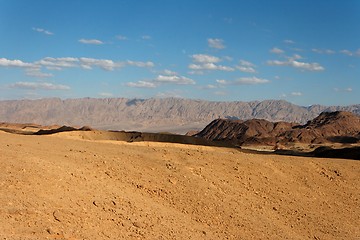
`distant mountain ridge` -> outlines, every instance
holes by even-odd
[[[0,121],[4,122],[23,123],[33,123],[45,125],[51,125],[55,124],[62,125],[80,126],[87,125],[96,128],[118,130],[157,131],[165,131],[183,133],[189,130],[196,129],[201,129],[213,120],[218,118],[247,120],[250,119],[263,119],[274,122],[279,121],[305,123],[319,115],[321,112],[340,111],[347,111],[360,115],[360,104],[345,106],[329,106],[315,105],[307,107],[300,106],[281,100],[273,100],[242,102],[238,101],[232,102],[214,102],[210,101],[175,98],[130,99],[124,98],[92,98],[70,99],[63,100],[58,98],[47,98],[49,99],[29,100],[12,100],[0,101]]]

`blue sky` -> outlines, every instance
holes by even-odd
[[[281,0],[277,1],[205,0],[190,1],[160,0],[87,1],[73,0],[52,1],[44,0],[31,1],[0,0],[0,99],[33,99],[49,97],[71,98],[90,97],[122,97],[131,98],[178,97],[219,101],[244,101],[274,99],[282,99],[301,105],[321,104],[326,105],[360,104],[360,1],[354,0],[339,1]]]

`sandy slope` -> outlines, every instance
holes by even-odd
[[[0,239],[360,239],[360,161],[333,159],[318,159],[241,153],[234,149],[147,142],[128,143],[111,141],[81,140],[81,136],[71,133],[63,133],[52,136],[26,136],[0,132]]]

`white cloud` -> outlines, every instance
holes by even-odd
[[[153,80],[159,83],[171,83],[181,85],[191,85],[195,84],[195,81],[189,78],[183,76],[171,75],[158,75],[158,77]]]
[[[4,58],[0,58],[0,67],[13,67],[24,68],[27,76],[42,78],[46,78],[54,76],[50,73],[45,73],[41,72],[41,66],[42,66],[39,62],[29,63],[24,62],[20,60],[11,60]]]
[[[217,83],[224,85],[253,85],[269,83],[270,82],[269,80],[255,77],[244,77],[237,79],[233,81],[223,80],[216,80]]]
[[[251,67],[237,66],[236,68],[242,72],[251,73],[256,73],[256,70],[255,69]]]
[[[297,48],[290,48],[291,50],[299,52],[303,52],[304,50],[305,49]]]
[[[300,92],[293,92],[289,95],[294,96],[301,96],[304,95]]]
[[[53,77],[53,75],[54,74],[48,73],[41,72],[40,68],[29,68],[25,70],[27,76],[29,76],[39,78],[46,78]]]
[[[326,49],[325,52],[327,54],[334,54],[335,52],[335,51],[330,49]]]
[[[148,40],[152,39],[152,37],[148,35],[144,35],[140,37],[144,40]]]
[[[103,59],[87,58],[84,57],[80,58],[68,57],[58,58],[46,57],[40,60],[30,63],[24,62],[20,60],[11,60],[4,58],[0,58],[0,67],[16,67],[25,69],[26,75],[34,77],[44,78],[54,76],[50,73],[46,73],[42,72],[42,68],[45,68],[49,70],[61,70],[65,68],[81,68],[90,70],[94,67],[99,67],[105,70],[110,71],[119,68],[130,66],[138,67],[143,68],[148,68],[156,66],[153,62],[149,61],[145,62],[128,60],[115,62],[115,61],[107,59]]]
[[[206,89],[206,90],[210,89],[214,89],[219,88],[217,86],[210,84],[207,85],[198,87],[200,88],[198,89]]]
[[[338,88],[334,88],[334,91],[339,92],[351,92],[354,90],[350,87],[343,89]]]
[[[311,63],[301,62],[294,60],[292,61],[290,61],[291,66],[295,67],[296,68],[300,68],[305,70],[314,71],[322,71],[325,69],[320,64],[316,63]]]
[[[330,49],[317,49],[315,48],[311,50],[313,51],[313,52],[321,54],[330,54],[328,55],[332,54],[335,54],[335,51]]]
[[[199,70],[194,70],[196,71],[189,71],[188,74],[193,75],[204,75],[204,72]]]
[[[294,59],[298,60],[299,59],[303,59],[303,57],[302,56],[298,54],[294,54],[293,57],[287,58],[290,59]]]
[[[287,61],[272,60],[268,60],[270,61],[267,61],[268,65],[277,66],[287,66],[291,64]]]
[[[341,50],[340,53],[350,56],[360,56],[360,47],[359,49],[353,52],[348,50]]]
[[[216,82],[220,84],[225,84],[223,85],[228,84],[230,83],[230,81],[224,80],[216,80]]]
[[[72,89],[68,86],[64,85],[60,85],[44,82],[17,82],[8,86],[11,88],[28,89],[36,90],[38,89],[45,90],[68,90]]]
[[[79,42],[85,44],[100,45],[104,44],[101,40],[95,39],[82,39],[78,40]]]
[[[59,71],[65,68],[81,68],[90,70],[94,67],[98,67],[103,69],[107,71],[112,71],[118,68],[129,66],[139,67],[141,68],[148,67],[153,67],[156,65],[150,61],[144,62],[127,60],[125,61],[120,61],[116,62],[112,60],[107,59],[85,58],[80,58],[68,57],[58,58],[47,57],[31,63],[20,61],[22,60],[12,60],[4,58],[0,58],[0,67],[15,67],[24,69],[27,76],[35,77],[40,78],[46,78],[53,77],[53,73],[46,73],[42,72],[43,67],[49,70],[57,70]]]
[[[87,69],[92,69],[92,66],[96,66],[108,71],[110,71],[114,70],[114,68],[122,67],[123,65],[124,64],[115,63],[114,61],[105,59],[83,58],[85,57],[79,59],[80,61],[81,66]]]
[[[222,59],[228,61],[232,61],[233,59],[233,58],[229,56],[226,56],[222,57]]]
[[[37,32],[43,33],[47,35],[55,35],[53,33],[47,30],[40,28],[33,28],[31,29]]]
[[[221,61],[219,57],[203,54],[195,54],[191,56],[193,60],[193,62],[200,63],[216,63]]]
[[[303,96],[303,93],[302,92],[292,92],[288,94],[283,93],[278,97],[282,98],[294,97],[298,97]]]
[[[119,40],[123,40],[121,41],[127,40],[129,39],[125,36],[121,35],[117,35],[116,38]]]
[[[117,63],[121,66],[122,65],[134,66],[139,67],[153,67],[156,65],[153,62],[149,61],[146,62],[134,61],[127,60],[125,63],[119,63],[121,62]]]
[[[92,69],[91,65],[88,65],[85,64],[81,65],[81,68],[88,70],[92,70]]]
[[[353,53],[351,51],[347,50],[341,50],[340,53],[350,56],[353,56]]]
[[[288,44],[292,44],[296,43],[292,40],[286,39],[285,41],[284,39],[284,43]]]
[[[158,98],[180,98],[184,97],[182,95],[182,91],[178,90],[170,90],[172,91],[161,92],[157,93],[156,96]]]
[[[33,64],[24,62],[20,60],[11,60],[4,58],[0,58],[0,66],[5,67],[18,67],[22,68],[23,67],[28,68],[26,67],[31,67],[35,66]]]
[[[194,63],[190,64],[189,64],[188,68],[193,70],[195,70],[190,72],[190,74],[203,74],[202,70],[211,70],[230,71],[234,71],[234,68],[226,66],[214,64],[221,61],[221,59],[217,57],[209,55],[203,54],[195,54],[191,56]]]
[[[150,61],[146,62],[134,61],[129,60],[120,62],[114,62],[113,60],[105,59],[84,58],[83,58],[79,58],[81,66],[82,67],[86,69],[92,69],[93,66],[96,66],[108,71],[112,71],[117,68],[121,68],[126,66],[145,67],[153,67],[154,63]]]
[[[216,39],[209,38],[208,40],[207,38],[208,44],[208,46],[212,48],[220,49],[224,49],[225,47],[224,43],[222,42],[225,42],[221,39],[214,38]]]
[[[234,71],[234,68],[226,66],[221,65],[217,65],[213,63],[206,63],[202,64],[191,64],[188,66],[190,69],[198,71],[199,70],[212,70],[229,71]]]
[[[248,67],[254,67],[256,66],[252,63],[248,61],[242,60],[240,60],[240,65]]]
[[[145,81],[140,81],[136,82],[130,82],[126,83],[126,86],[130,87],[141,88],[155,88],[156,86],[153,82]]]
[[[47,68],[53,70],[60,70],[63,68],[65,68],[76,67],[78,62],[79,62],[79,59],[70,57],[61,58],[57,58],[47,57],[35,62],[34,63],[34,64],[46,67]]]
[[[239,66],[236,66],[236,68],[242,72],[251,73],[256,73],[255,66],[253,63],[243,60],[240,60]]]
[[[294,59],[298,59],[295,57],[294,58],[290,58],[286,61],[272,60],[267,61],[267,64],[273,66],[290,66],[292,67],[310,71],[323,71],[325,68],[318,63],[311,63],[301,62]]]
[[[169,70],[168,69],[164,75],[159,75],[152,81],[146,81],[130,82],[126,83],[126,86],[130,87],[143,88],[154,88],[162,84],[166,84],[187,85],[192,85],[196,83],[195,81],[189,78],[182,76],[177,75],[176,73]]]
[[[166,69],[162,71],[162,74],[169,75],[177,75],[177,73],[173,71]]]
[[[283,50],[279,48],[275,47],[271,49],[270,52],[276,54],[280,54],[284,53],[284,50]]]

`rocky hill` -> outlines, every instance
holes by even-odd
[[[304,125],[297,126],[281,135],[279,136],[291,141],[296,141],[308,143],[321,143],[330,142],[351,143],[356,142],[360,135],[360,117],[349,112],[335,111],[337,112],[324,112],[314,119],[308,122]]]
[[[157,99],[140,99],[110,98],[98,99],[94,98],[68,99],[64,100],[56,98],[32,100],[22,100],[0,101],[0,122],[33,123],[45,125],[64,125],[79,126],[88,125],[93,127],[102,129],[147,131],[156,132],[167,131],[171,132],[184,133],[190,130],[200,130],[208,123],[217,118],[246,120],[256,118],[271,121],[280,121],[304,123],[320,114],[322,111],[335,111],[339,110],[352,112],[356,114],[360,115],[360,104],[348,106],[328,106],[315,105],[307,107],[298,106],[282,100],[275,100],[244,102],[215,102],[198,100],[171,98]]]
[[[241,121],[224,119],[217,119],[213,121],[195,136],[204,138],[210,140],[228,142],[235,145],[252,144],[260,144],[271,145],[292,143],[297,142],[311,144],[321,144],[329,142],[348,143],[355,143],[360,141],[360,118],[359,116],[349,112],[335,111],[337,112],[323,112],[317,117],[303,125],[293,123],[281,122],[270,122],[266,120],[258,119],[254,119],[245,121]]]

